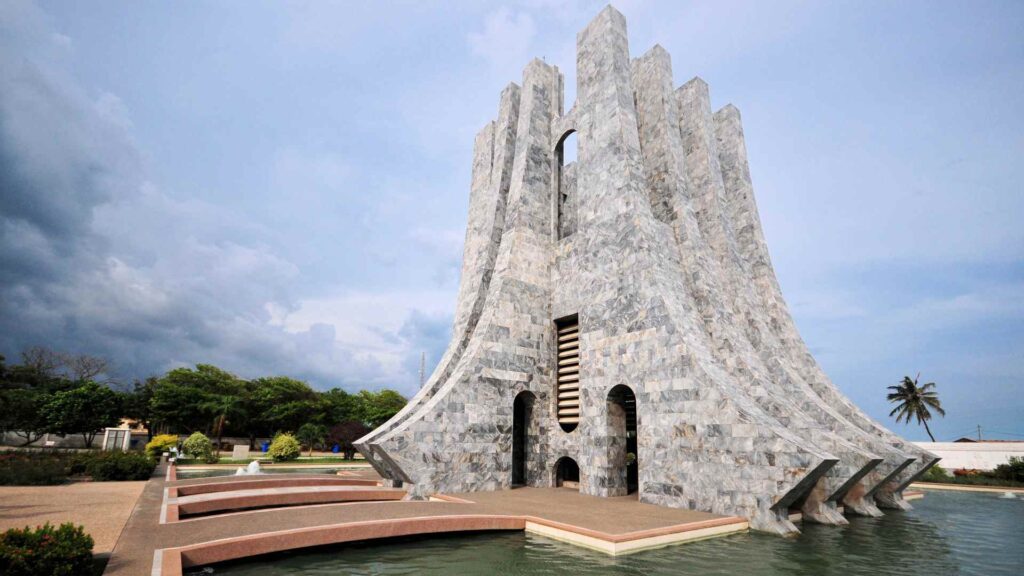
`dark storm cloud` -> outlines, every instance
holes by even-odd
[[[155,374],[177,365],[211,361],[246,376],[285,374],[308,379],[319,386],[404,386],[406,375],[371,354],[358,355],[336,345],[334,325],[322,323],[287,330],[271,323],[270,308],[286,311],[298,308],[289,287],[300,276],[297,266],[272,250],[273,233],[233,211],[197,200],[181,200],[160,191],[147,177],[132,137],[128,111],[114,94],[89,92],[75,81],[69,69],[73,51],[70,40],[52,31],[44,15],[27,2],[0,7],[3,37],[0,41],[0,338],[0,350],[16,360],[17,352],[33,345],[111,357],[121,380]],[[407,345],[420,349],[419,336],[390,334],[396,349]]]

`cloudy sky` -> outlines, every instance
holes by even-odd
[[[247,377],[284,373],[327,387],[416,389],[420,352],[432,368],[448,340],[459,273],[474,133],[496,113],[498,91],[535,55],[563,68],[570,100],[574,94],[575,35],[602,6],[601,2],[528,0],[520,2],[19,2],[0,2],[0,352],[13,361],[24,347],[37,344],[110,357],[123,381],[198,362],[211,362]],[[909,373],[937,382],[949,415],[933,427],[946,440],[983,428],[987,437],[1024,438],[1024,39],[1024,5],[1019,2],[660,2],[632,0],[615,4],[628,17],[634,55],[659,42],[672,53],[677,84],[698,74],[710,83],[715,107],[731,102],[742,109],[755,188],[780,281],[807,342],[839,386],[873,416],[888,420],[883,388]],[[910,438],[924,438],[923,429],[899,427]]]

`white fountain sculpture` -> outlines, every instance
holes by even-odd
[[[240,467],[236,470],[235,474],[236,476],[243,475],[257,475],[262,474],[260,468],[259,461],[253,460],[244,468]]]

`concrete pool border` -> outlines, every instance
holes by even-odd
[[[623,534],[610,534],[533,516],[485,514],[467,514],[364,521],[270,532],[225,539],[154,551],[153,576],[179,576],[187,568],[277,552],[327,545],[407,536],[467,532],[521,530],[612,555],[620,555],[728,534],[747,531],[749,527],[747,520],[736,517],[727,517]]]
[[[292,507],[239,510],[178,520],[175,498],[188,494],[221,496],[236,490],[271,485],[278,487],[329,484],[328,489],[356,481],[356,489],[377,489],[377,478],[366,472],[359,478],[324,475],[202,478],[166,482],[177,475],[160,470],[149,485],[125,533],[136,535],[117,544],[107,573],[121,575],[179,576],[189,568],[276,552],[396,537],[470,532],[523,531],[605,554],[615,556],[749,531],[747,519],[662,508],[622,497],[592,501],[592,497],[571,490],[526,488],[508,491],[433,495],[429,502],[406,500],[312,503]],[[924,493],[908,493],[908,499],[920,498]]]
[[[273,470],[333,470],[339,473],[350,471],[363,471],[373,468],[368,464],[355,463],[337,464],[326,463],[316,464],[276,463],[274,464],[265,464],[264,473],[274,474]],[[189,478],[177,478],[177,468],[184,472],[195,471],[226,470],[233,470],[243,467],[235,464],[200,464],[178,465],[168,465],[166,481],[171,481],[179,479],[191,479]]]
[[[167,487],[163,488],[159,525],[182,521],[181,516],[187,514],[208,514],[212,512],[225,511],[216,516],[228,515],[236,510],[362,501],[387,501],[400,500],[405,493],[395,489],[380,487],[379,481],[337,476],[326,476],[322,478],[300,477],[267,477],[239,477],[231,481],[207,482]],[[173,480],[176,476],[173,471],[174,466],[170,466],[166,477]],[[362,494],[352,488],[366,490]]]
[[[180,521],[181,516],[201,516],[207,518],[232,513],[237,511],[264,508],[277,508],[329,503],[358,502],[370,501],[374,502],[402,500],[406,495],[405,490],[373,486],[317,485],[309,486],[285,486],[249,489],[226,490],[188,496],[171,497],[169,488],[165,504],[167,509],[166,522]]]
[[[912,487],[919,490],[927,490],[931,489],[935,490],[950,491],[976,492],[985,493],[1002,493],[1009,492],[1017,494],[1024,494],[1024,488],[1018,487],[1007,487],[957,484],[937,483],[914,483]]]

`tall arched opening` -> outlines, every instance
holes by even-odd
[[[609,445],[611,449],[610,460],[614,468],[615,477],[625,489],[625,493],[636,493],[639,487],[638,423],[636,398],[633,392],[628,386],[619,384],[610,390],[607,398],[608,414],[608,427]]]
[[[576,182],[576,165],[578,142],[575,130],[569,130],[559,138],[554,151],[555,156],[556,208],[557,238],[561,239],[571,235],[576,231],[576,209],[577,205]]]
[[[521,486],[528,484],[527,463],[529,448],[529,431],[533,419],[532,415],[536,398],[532,392],[522,391],[515,398],[513,404],[512,451],[512,471],[511,486]]]
[[[555,463],[555,486],[568,488],[579,489],[580,477],[580,472],[579,467],[576,461],[569,457],[562,457]]]

